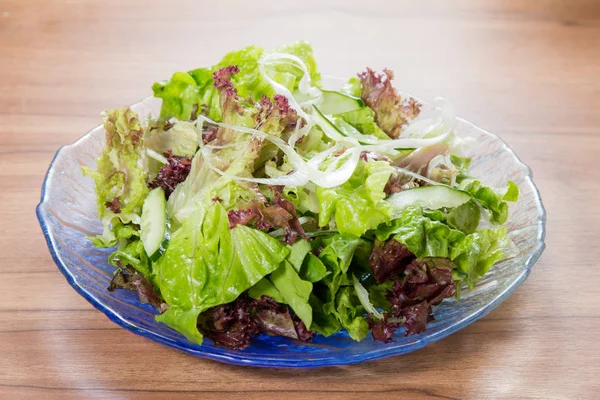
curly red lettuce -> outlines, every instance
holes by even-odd
[[[385,242],[376,241],[369,258],[369,264],[373,276],[378,284],[380,284],[388,280],[398,276],[398,274],[404,272],[404,268],[412,262],[416,257],[411,253],[405,245],[395,240],[389,240]]]
[[[378,284],[392,278],[395,282],[385,297],[390,302],[390,311],[385,313],[383,319],[377,320],[370,316],[367,319],[373,339],[387,342],[391,341],[396,329],[403,324],[406,328],[405,335],[423,333],[426,329],[426,324],[434,319],[432,307],[441,303],[443,299],[454,296],[457,291],[452,276],[453,262],[447,258],[433,257],[416,259],[405,246],[392,239],[383,244],[379,242],[374,245],[370,260],[371,271]]]
[[[366,105],[370,107],[375,113],[375,120],[381,129],[391,138],[397,138],[400,136],[403,126],[418,116],[421,110],[421,105],[413,98],[405,100],[400,97],[391,83],[394,76],[392,70],[384,69],[382,73],[377,73],[369,68],[365,71],[358,74],[363,89],[362,98]]]
[[[111,292],[117,289],[121,289],[133,291],[137,293],[140,301],[143,304],[150,304],[156,308],[161,312],[163,312],[169,307],[155,290],[148,278],[133,269],[118,262],[119,268],[114,275],[107,290]]]
[[[293,244],[300,238],[307,238],[304,229],[297,217],[295,207],[293,203],[283,198],[281,194],[283,189],[279,186],[273,186],[273,204],[269,205],[265,202],[258,200],[253,200],[244,207],[237,210],[230,210],[228,213],[229,222],[232,229],[238,225],[250,225],[256,228],[264,231],[268,231],[274,228],[283,228],[283,236],[282,241],[289,244]]]
[[[243,293],[234,302],[214,307],[201,314],[198,319],[198,328],[217,345],[236,350],[243,350],[250,346],[253,340],[260,332],[273,336],[281,336],[308,342],[315,335],[315,331],[309,331],[298,317],[292,314],[288,306],[277,302],[268,296],[264,295],[258,300],[253,300]]]
[[[175,189],[177,185],[185,180],[189,174],[191,169],[192,159],[191,157],[185,157],[173,156],[173,152],[169,150],[165,155],[168,162],[162,166],[157,175],[148,185],[151,188],[161,187],[164,191],[167,199]]]

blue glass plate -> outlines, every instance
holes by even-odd
[[[37,208],[37,215],[54,261],[74,289],[94,306],[123,328],[162,344],[173,347],[194,355],[232,364],[266,367],[317,367],[357,363],[411,352],[452,334],[487,314],[513,293],[526,279],[532,267],[544,249],[545,213],[538,191],[532,180],[531,171],[502,140],[464,120],[458,119],[456,129],[460,135],[473,137],[476,141],[470,152],[473,157],[472,173],[488,184],[499,186],[512,179],[520,187],[521,195],[518,203],[512,204],[508,229],[517,249],[517,255],[513,258],[497,264],[472,291],[465,291],[460,302],[446,301],[435,310],[435,321],[429,324],[426,332],[420,335],[404,337],[402,328],[397,331],[394,342],[386,344],[374,341],[369,337],[361,342],[353,342],[344,331],[327,338],[318,335],[311,344],[306,344],[284,338],[262,335],[245,351],[234,351],[214,346],[209,339],[201,345],[190,343],[183,336],[155,320],[155,311],[151,306],[140,304],[135,293],[127,291],[107,292],[114,268],[106,262],[111,249],[96,249],[85,237],[101,233],[102,227],[97,217],[93,181],[81,175],[81,165],[94,166],[104,144],[104,131],[102,127],[95,128],[73,144],[60,148],[50,166],[42,188],[41,201]],[[149,98],[131,107],[142,116],[158,113],[161,104],[155,99]]]

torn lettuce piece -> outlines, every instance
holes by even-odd
[[[329,272],[323,263],[318,257],[311,253],[309,253],[306,258],[305,258],[300,271],[300,275],[302,279],[311,282],[316,282],[320,281],[327,276]]]
[[[332,218],[339,233],[347,233],[359,237],[368,230],[374,229],[381,224],[389,221],[391,214],[391,206],[384,199],[386,195],[384,189],[393,171],[387,162],[379,161],[373,161],[365,162],[360,160],[356,169],[350,179],[342,185],[332,188],[317,187],[316,193],[321,204],[318,223],[320,227],[327,226]]]
[[[501,260],[513,256],[514,245],[508,236],[507,227],[501,227],[494,229],[486,229],[478,231],[468,235],[451,249],[450,256],[457,268],[453,273],[455,280],[464,280],[470,288],[489,271],[492,265]]]
[[[489,212],[489,219],[492,224],[499,225],[504,224],[508,218],[508,206],[507,202],[514,202],[518,200],[519,191],[517,186],[514,182],[509,181],[504,189],[498,189],[483,185],[478,179],[468,178],[461,181],[456,187],[470,193],[479,204]]]
[[[341,287],[336,296],[336,305],[334,313],[343,328],[345,328],[352,339],[356,341],[360,341],[366,337],[369,331],[368,323],[364,318],[365,310],[356,294],[354,287],[350,286]]]
[[[146,277],[151,277],[152,273],[150,261],[145,251],[141,240],[133,240],[122,248],[112,253],[108,258],[108,262],[117,267],[126,266],[130,266],[138,272]]]
[[[292,265],[286,261],[276,270],[271,274],[270,279],[281,295],[284,303],[289,305],[297,316],[304,322],[307,327],[310,327],[312,323],[312,309],[309,303],[309,298],[312,291],[312,283],[305,281],[300,278]]]
[[[421,104],[417,103],[415,99],[411,98],[407,100],[401,98],[393,86],[391,82],[394,76],[392,71],[386,69],[381,73],[377,73],[369,68],[364,72],[357,74],[362,84],[362,98],[366,105],[375,111],[375,120],[379,128],[385,132],[391,138],[398,138],[400,135],[404,126],[408,124],[410,120],[414,119],[420,114]]]
[[[170,151],[174,156],[187,157],[193,157],[198,147],[198,136],[197,129],[194,123],[183,121],[178,121],[167,130],[157,129],[149,129],[144,138],[144,145],[146,149],[150,149],[162,155]]]
[[[341,92],[358,98],[362,97],[362,85],[361,81],[357,78],[355,77],[351,77],[345,85],[341,88]]]
[[[182,226],[172,236],[169,248],[153,267],[155,274],[155,282],[169,307],[166,312],[156,317],[157,321],[165,323],[185,335],[188,339],[201,344],[203,336],[197,329],[197,318],[201,312],[215,306],[232,302],[243,292],[258,283],[263,277],[277,269],[290,251],[279,241],[260,231],[240,225],[230,230],[226,211],[220,203],[216,202],[206,208],[201,206],[185,220]]]
[[[103,234],[91,239],[94,245],[100,247],[113,247],[119,238],[127,238],[131,236],[130,227],[128,231],[115,231],[120,227],[130,223],[139,224],[141,209],[148,190],[146,183],[146,173],[143,166],[145,155],[143,149],[142,137],[144,132],[137,115],[127,106],[123,109],[114,109],[106,111],[103,115],[106,143],[101,157],[97,159],[97,166],[96,170],[86,167],[82,167],[83,176],[90,176],[94,180],[97,203],[98,214],[103,223]]]
[[[251,298],[256,299],[261,299],[263,295],[268,296],[280,304],[285,302],[283,297],[279,291],[275,286],[269,279],[265,277],[259,281],[256,285],[249,289],[248,294]]]
[[[390,236],[407,247],[409,251],[419,258],[424,257],[448,257],[452,248],[466,236],[459,230],[450,227],[444,223],[439,221],[433,220],[423,214],[423,210],[419,207],[408,207],[402,211],[401,216],[393,221],[390,225],[382,226],[374,232],[379,241],[386,241]]]
[[[209,68],[200,68],[187,72],[177,72],[168,80],[154,83],[153,88],[154,96],[163,100],[161,111],[161,117],[166,118],[174,117],[185,122],[190,119],[195,109],[207,113],[210,118],[217,121],[222,121],[222,107],[218,102],[219,97],[215,88],[213,73],[223,68],[236,65],[240,72],[231,79],[237,90],[240,98],[247,99],[250,103],[259,101],[264,96],[271,97],[276,94],[269,82],[261,75],[258,62],[265,52],[262,48],[255,46],[249,46],[226,54],[220,62]],[[299,41],[278,48],[272,51],[291,54],[300,58],[306,65],[313,85],[320,86],[320,77],[311,47],[307,42]],[[291,66],[288,62],[267,68],[270,77],[279,83],[290,88],[297,88],[302,74],[299,68]]]
[[[363,107],[356,110],[348,111],[335,116],[340,118],[358,130],[364,135],[372,135],[379,139],[389,139],[389,136],[382,130],[378,126],[375,121],[375,113],[370,107]]]

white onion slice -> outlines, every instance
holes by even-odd
[[[146,149],[146,154],[151,158],[163,164],[167,164],[168,162],[167,158],[153,150],[149,148]]]
[[[392,166],[395,170],[404,174],[423,181],[428,183],[432,185],[439,185],[448,186],[438,182],[434,181],[420,174],[416,173],[404,168],[392,165]]]

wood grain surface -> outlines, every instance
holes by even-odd
[[[600,2],[592,0],[519,1],[515,0],[408,1],[214,1],[82,0],[78,1],[0,0],[0,294],[0,399],[269,399],[359,399],[363,398],[468,399],[600,399]],[[547,248],[525,284],[515,294],[485,318],[450,337],[411,354],[359,365],[311,370],[284,370],[235,367],[199,359],[154,343],[117,327],[74,292],[58,271],[49,254],[34,212],[45,172],[58,146],[72,142],[98,123],[101,110],[130,104],[150,94],[151,84],[177,71],[211,64],[229,50],[252,44],[270,47],[297,39],[307,39],[313,44],[322,71],[350,76],[366,66],[393,68],[400,88],[428,100],[442,94],[454,103],[459,115],[503,137],[532,169],[548,213]]]

